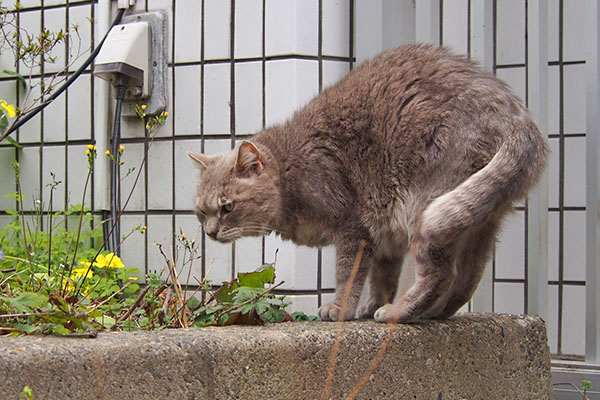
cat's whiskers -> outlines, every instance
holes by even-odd
[[[257,225],[253,226],[246,225],[242,227],[242,231],[244,235],[252,234],[255,235],[268,235],[272,230],[271,228],[264,226]]]
[[[267,235],[273,232],[275,232],[279,234],[287,235],[287,233],[280,230],[274,228],[268,225],[259,223],[248,223],[243,226],[244,233],[245,232],[250,232],[253,230],[255,230],[261,234]]]
[[[237,239],[242,236],[241,230],[242,229],[238,227],[234,227],[228,229],[224,231],[219,235],[219,239],[225,241],[232,241]]]
[[[248,223],[240,227],[235,227],[229,228],[223,231],[219,235],[219,240],[228,242],[233,241],[241,237],[248,236],[262,236],[267,235],[274,231],[274,229],[267,225],[258,223]]]

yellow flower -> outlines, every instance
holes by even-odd
[[[91,278],[94,274],[93,270],[90,270],[88,274],[88,271],[90,262],[86,263],[81,263],[84,264],[88,264],[88,265],[83,267],[84,268],[74,268],[72,271],[71,278],[75,280],[83,277],[87,274],[87,278]]]
[[[182,233],[182,240],[187,240],[187,235],[186,237],[185,233]]]
[[[113,253],[109,253],[105,256],[101,254],[98,256],[94,265],[95,267],[102,268],[108,267],[113,269],[117,268],[118,269],[125,267],[120,258]]]
[[[0,108],[1,110],[5,110],[9,118],[13,118],[16,115],[15,110],[15,106],[11,104],[10,106],[5,100],[1,100],[0,98]]]
[[[108,150],[106,150],[105,154],[108,156],[110,156],[110,151]]]
[[[63,289],[66,289],[69,293],[74,291],[75,290],[75,286],[69,281],[65,280],[63,283]]]
[[[141,109],[144,110],[147,108],[147,104],[146,106],[145,104],[141,106]]]
[[[124,151],[125,147],[124,145],[120,145],[119,149],[121,152]]]
[[[94,150],[94,145],[90,144],[88,144],[87,147],[89,150]]]
[[[168,112],[166,111],[164,111],[163,114],[165,117],[168,116]]]
[[[137,277],[129,277],[128,280],[135,281],[139,280],[138,279]]]
[[[89,157],[90,151],[89,150],[85,150],[85,155],[88,155]]]

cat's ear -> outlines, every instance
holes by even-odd
[[[243,178],[247,178],[260,175],[264,168],[264,159],[261,153],[255,145],[248,141],[243,141],[239,148],[236,159],[235,170],[238,177]]]
[[[187,152],[187,155],[194,161],[196,166],[202,170],[205,170],[212,162],[214,160],[215,156],[211,156],[199,153],[191,152]]]

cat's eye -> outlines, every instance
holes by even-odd
[[[225,203],[222,207],[223,212],[225,213],[229,213],[229,212],[233,211],[234,207],[234,203],[232,202],[227,202],[229,203]]]

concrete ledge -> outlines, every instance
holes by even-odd
[[[37,399],[320,399],[325,385],[331,349],[336,339],[337,323],[291,323],[254,327],[237,326],[169,331],[101,334],[95,339],[76,339],[52,337],[0,338],[0,398],[16,399],[25,385],[31,386]],[[446,321],[397,326],[393,333],[393,339],[381,363],[359,394],[360,399],[553,399],[549,352],[543,320],[534,317],[506,315],[464,314]],[[345,322],[339,349],[331,399],[341,399],[350,393],[377,353],[388,332],[388,326],[371,321]]]

